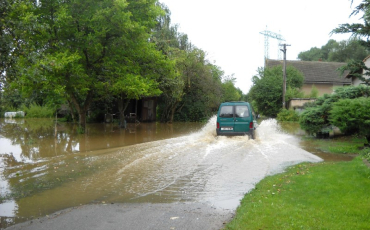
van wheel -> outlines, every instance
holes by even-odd
[[[255,137],[255,132],[253,131],[250,136],[250,139],[253,139],[254,141]]]

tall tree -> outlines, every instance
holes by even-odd
[[[171,13],[167,6],[160,4],[165,13],[157,18],[158,22],[154,30],[153,36],[151,37],[151,41],[156,44],[157,49],[166,55],[171,60],[176,64],[174,79],[165,75],[161,76],[159,86],[162,92],[159,102],[159,107],[160,121],[172,123],[177,106],[181,101],[184,94],[185,84],[184,78],[181,76],[180,72],[183,65],[182,64],[187,56],[187,51],[192,45],[188,42],[187,35],[178,32],[178,28],[177,25],[171,25]]]
[[[218,107],[222,99],[223,92],[221,80],[223,73],[217,66],[210,63],[206,58],[206,53],[199,49],[195,49],[188,53],[188,57],[184,63],[183,68],[181,72],[185,82],[185,89],[183,98],[177,109],[177,119],[184,121],[198,121],[207,120],[214,112]]]
[[[324,45],[320,48],[314,47],[307,51],[301,52],[299,53],[298,58],[304,61],[317,61],[322,60],[320,61],[337,62],[346,62],[350,60],[363,60],[368,54],[366,48],[362,46],[360,40],[356,38],[351,38],[351,39],[338,42],[332,39],[331,39]]]
[[[242,95],[236,88],[234,84],[236,79],[235,79],[233,75],[231,76],[227,76],[224,80],[223,85],[222,83],[223,95],[222,101],[236,101],[240,100]]]
[[[314,47],[309,50],[304,52],[300,52],[297,57],[303,61],[318,61],[323,58],[323,54],[321,50],[322,49],[316,48],[318,47]]]
[[[370,20],[370,0],[363,0],[355,9],[350,16],[356,15],[363,12],[363,16],[360,18],[363,20],[363,24],[359,23],[355,23],[351,24],[348,23],[340,25],[340,26],[332,31],[332,33],[340,34],[347,33],[351,33],[355,37],[359,39],[360,44],[368,50],[370,50],[370,26],[369,28]],[[363,70],[365,70],[365,75],[370,77],[370,68],[366,67],[362,61],[355,60],[351,60],[342,70],[342,71],[346,70],[350,70],[350,74],[354,75],[363,81],[366,85],[370,85],[370,78],[365,78],[362,74]]]
[[[32,90],[36,88],[40,90],[51,91],[72,102],[79,115],[79,123],[82,128],[85,124],[87,112],[94,96],[105,92],[108,86],[115,93],[128,98],[136,98],[140,95],[159,94],[155,81],[159,74],[150,73],[153,68],[153,60],[159,60],[164,67],[167,60],[158,53],[153,45],[148,42],[150,34],[156,23],[156,18],[163,12],[155,0],[138,1],[134,0],[123,1],[117,0],[43,0],[30,4],[24,0],[14,3],[15,8],[23,9],[21,20],[21,24],[25,26],[25,33],[21,38],[28,48],[18,62],[20,77],[17,82],[22,88]]]
[[[19,39],[19,33],[21,33],[21,26],[19,23],[19,10],[14,7],[14,1],[10,0],[0,0],[0,90],[5,83],[6,72],[9,77],[14,73],[14,64],[17,59],[19,48],[21,42]]]
[[[266,116],[275,117],[280,110],[282,105],[282,89],[283,85],[282,66],[275,66],[271,68],[259,69],[258,71],[258,75],[253,77],[253,85],[249,93],[249,97],[254,101],[258,111]],[[287,88],[302,88],[304,78],[303,74],[292,66],[287,66],[286,77],[287,75]]]
[[[196,121],[208,119],[218,107],[222,99],[223,92],[222,85],[222,77],[224,73],[219,67],[209,62],[206,58],[206,53],[202,50],[193,46],[188,40],[187,35],[179,32],[177,25],[171,25],[171,14],[169,10],[166,6],[162,6],[166,13],[160,17],[152,40],[156,43],[159,50],[160,50],[176,63],[177,78],[171,79],[164,76],[161,80],[160,88],[163,92],[160,98],[159,109],[162,122],[172,122],[173,120],[192,121]]]

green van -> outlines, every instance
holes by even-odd
[[[217,135],[249,135],[250,139],[255,139],[255,130],[257,126],[256,119],[255,115],[250,103],[242,101],[237,101],[233,102],[225,102],[220,105],[217,115],[217,126],[216,131]]]

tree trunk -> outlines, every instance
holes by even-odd
[[[81,127],[84,131],[85,130],[86,120],[86,112],[88,111],[80,110],[79,115],[79,123],[80,129]]]
[[[169,118],[171,119],[167,122],[169,123],[172,123],[173,122],[174,114],[176,110],[177,105],[179,101],[176,101],[172,106],[170,116]]]
[[[73,92],[70,94],[71,98],[71,100],[77,111],[79,115],[79,123],[80,131],[84,133],[85,132],[86,118],[86,114],[92,101],[93,97],[93,92],[94,91],[90,90],[87,95],[83,104],[81,107],[78,101]]]
[[[173,123],[174,114],[176,110],[177,104],[180,102],[178,101],[172,102],[172,101],[170,102],[166,102],[166,107],[163,112],[161,118],[161,122]]]
[[[120,121],[120,127],[122,128],[126,128],[126,123],[124,113],[127,108],[128,105],[130,101],[130,99],[124,98],[126,97],[122,94],[121,94],[118,101],[118,105]]]
[[[73,105],[71,101],[69,100],[67,100],[69,108],[70,108],[71,118],[72,116],[72,121],[75,122],[75,118],[73,109]]]

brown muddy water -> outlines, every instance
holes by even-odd
[[[278,125],[275,120],[262,121],[257,131],[257,140],[251,140],[247,137],[217,137],[215,131],[215,116],[207,124],[197,123],[178,123],[170,124],[152,123],[128,124],[127,129],[121,129],[115,124],[88,124],[86,134],[78,134],[76,125],[68,123],[57,123],[50,119],[0,119],[0,206],[1,228],[42,216],[67,208],[91,203],[142,202],[161,203],[166,202],[191,202],[196,201],[207,202],[219,207],[235,209],[243,195],[253,188],[255,184],[268,175],[280,172],[287,166],[305,161],[316,162],[322,160],[301,148],[303,148],[327,160],[350,160],[345,157],[335,157],[331,154],[321,153],[307,143],[302,143],[296,136],[303,135],[299,128],[292,125]]]

